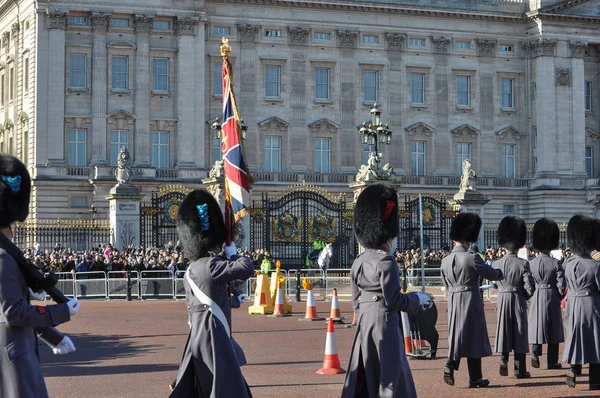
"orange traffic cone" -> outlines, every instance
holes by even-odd
[[[329,320],[330,319],[337,323],[343,323],[343,319],[344,319],[341,315],[337,293],[337,289],[333,288],[332,298],[332,302],[330,316]]]
[[[410,321],[407,313],[401,311],[401,316],[402,326],[404,338],[405,354],[413,354],[413,345],[411,332]]]
[[[299,321],[321,321],[326,319],[322,317],[318,317],[317,310],[315,302],[313,290],[307,290],[308,294],[307,296],[306,313],[304,318],[297,319]]]
[[[341,368],[340,362],[337,350],[333,320],[330,318],[328,322],[328,327],[326,341],[325,353],[324,357],[323,368],[320,369],[315,373],[324,375],[331,374],[342,374],[347,372]]]
[[[353,319],[351,324],[349,325],[345,325],[345,328],[355,328],[357,325],[357,321],[356,314],[354,311],[353,315]]]
[[[281,317],[290,316],[290,314],[286,314],[284,309],[283,294],[280,281],[277,281],[277,290],[276,297],[273,314],[268,316],[271,317]]]

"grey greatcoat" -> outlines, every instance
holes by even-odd
[[[572,364],[600,363],[600,268],[597,262],[588,256],[583,257],[574,255],[565,260],[564,267],[568,290],[564,315],[567,336],[563,354],[563,361]]]
[[[48,396],[42,373],[38,352],[38,343],[36,335],[54,346],[58,345],[63,337],[53,326],[69,321],[70,317],[67,304],[49,305],[44,308],[30,305],[28,286],[16,262],[4,249],[0,249],[0,398],[23,398],[27,397],[43,398]]]
[[[485,263],[480,255],[469,252],[463,245],[457,245],[449,255],[442,259],[441,271],[443,282],[448,293],[448,314],[449,344],[448,359],[453,360],[460,360],[460,358],[480,358],[492,355],[487,329],[483,302],[479,288],[479,276],[492,281],[503,279],[502,271],[495,269]]]
[[[357,396],[374,398],[403,397],[417,397],[410,368],[406,356],[399,321],[399,311],[414,312],[418,310],[419,300],[416,294],[401,294],[400,289],[399,267],[394,258],[383,251],[368,249],[353,262],[350,275],[354,308],[357,318],[357,327],[349,361],[348,370],[342,396],[350,398]],[[368,395],[360,388],[366,384]],[[362,391],[362,395],[355,394]]]
[[[185,346],[176,386],[170,397],[175,398],[201,397],[206,398],[237,397],[242,398],[252,396],[241,372],[239,346],[228,335],[222,323],[194,295],[186,279],[184,279],[191,329]],[[199,289],[220,307],[231,328],[231,312],[228,288],[228,282],[240,279],[245,280],[254,274],[253,261],[246,257],[232,256],[230,261],[217,257],[203,257],[190,264],[187,272]]]
[[[529,262],[531,273],[535,281],[535,292],[530,301],[528,322],[529,340],[529,344],[555,344],[564,342],[564,337],[561,305],[562,295],[566,286],[564,276],[563,268],[557,260],[542,252],[540,255]]]
[[[505,256],[493,263],[493,267],[502,271],[504,276],[503,280],[498,282],[497,322],[495,348],[495,352],[508,353],[514,350],[515,353],[529,353],[527,310],[527,300],[533,295],[535,288],[535,282],[531,274],[528,261],[521,259],[514,253],[508,252]]]

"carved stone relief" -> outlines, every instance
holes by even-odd
[[[237,29],[240,35],[241,42],[252,43],[256,42],[256,40],[260,31],[261,27],[257,25],[243,24],[237,25]]]
[[[434,45],[434,49],[436,53],[448,53],[451,41],[451,39],[443,37],[433,37],[432,40]]]
[[[309,29],[301,27],[290,27],[288,29],[289,43],[292,45],[308,45]]]
[[[570,69],[566,68],[556,68],[555,73],[556,81],[556,85],[559,86],[569,86],[571,82],[571,74]]]
[[[395,33],[390,32],[386,32],[384,35],[387,43],[388,49],[399,50],[403,50],[405,47],[406,38],[405,34],[393,32]]]
[[[68,13],[58,10],[48,11],[47,12],[48,29],[66,29],[66,22]]]
[[[480,56],[492,57],[495,56],[496,50],[497,41],[495,40],[487,40],[481,39],[476,41]]]
[[[354,31],[344,31],[338,30],[336,31],[338,42],[338,46],[344,48],[356,48],[357,46],[358,32]]]

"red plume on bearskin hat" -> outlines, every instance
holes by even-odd
[[[15,222],[21,222],[25,220],[29,214],[29,210],[31,187],[31,181],[30,176],[25,165],[15,157],[3,153],[0,157],[0,226],[9,226]]]
[[[499,245],[512,252],[515,252],[524,246],[527,240],[527,228],[525,223],[521,218],[514,216],[506,216],[501,221],[498,227],[498,241]]]
[[[374,184],[366,188],[362,191],[357,199],[354,209],[354,229],[357,240],[364,247],[370,249],[380,249],[384,244],[398,236],[398,200],[396,191],[392,187],[382,184]]]

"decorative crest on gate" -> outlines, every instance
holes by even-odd
[[[304,183],[288,186],[282,194],[282,196],[292,192],[302,191],[306,192],[310,192],[318,194],[324,197],[328,200],[333,202],[338,203],[346,202],[346,193],[332,194],[326,190],[320,187],[309,184],[306,184],[306,182],[302,182]]]

